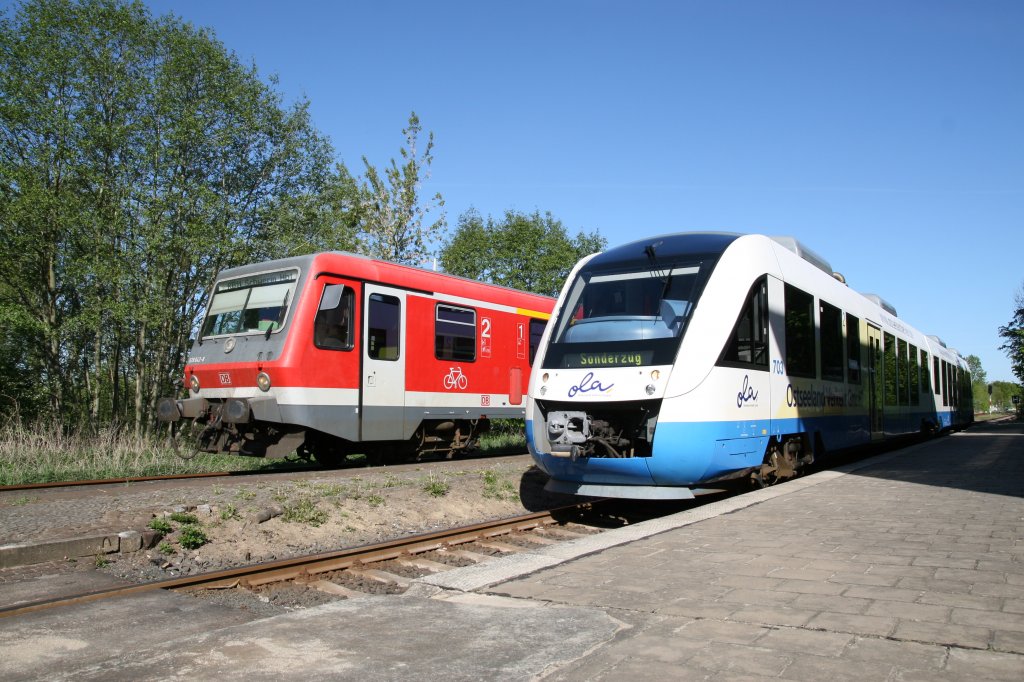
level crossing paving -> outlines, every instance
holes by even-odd
[[[691,679],[1024,680],[1024,423],[987,425],[668,517],[422,579],[403,598],[367,597],[244,623],[182,595],[150,596],[127,602],[130,637],[117,626],[119,616],[110,604],[83,605],[70,612],[36,614],[0,624],[0,675],[5,679],[118,679],[191,677],[436,679]],[[188,626],[175,622],[175,613],[187,614]]]

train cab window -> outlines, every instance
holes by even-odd
[[[847,313],[846,318],[846,338],[847,360],[847,377],[850,384],[860,384],[860,374],[861,350],[860,337],[860,319]]]
[[[722,366],[767,370],[769,366],[767,278],[763,277],[752,286],[718,364]]]
[[[920,399],[920,383],[918,357],[918,349],[914,344],[909,344],[909,382],[908,386],[909,396],[909,404],[914,406],[919,405]]]
[[[814,296],[787,284],[785,288],[786,370],[792,376],[816,378],[817,351],[815,342],[814,315]]]
[[[842,382],[844,378],[844,351],[842,325],[842,314],[839,309],[821,300],[819,307],[820,322],[821,356],[822,380]]]
[[[201,333],[202,338],[231,334],[243,334],[272,333],[283,326],[298,278],[297,269],[242,277],[222,281],[217,283]]]
[[[314,322],[314,345],[319,348],[337,350],[351,350],[353,346],[352,322],[354,303],[354,292],[352,288],[339,284],[327,284],[324,288],[317,313]]]
[[[470,362],[475,361],[476,349],[476,310],[441,304],[437,304],[435,311],[435,355],[436,359]]]
[[[541,338],[546,327],[546,321],[537,319],[531,319],[529,323],[529,364],[532,367],[538,348],[539,349]]]
[[[894,335],[885,332],[883,336],[884,344],[884,404],[887,406],[894,406],[898,405],[898,372],[896,340]]]
[[[396,361],[400,358],[401,321],[401,306],[398,298],[386,295],[374,293],[370,295],[368,307],[367,348],[367,356],[372,359]]]

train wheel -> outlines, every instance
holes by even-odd
[[[763,488],[774,485],[781,481],[794,477],[797,473],[797,463],[794,448],[785,447],[781,444],[772,442],[769,447],[761,467],[751,473],[751,483],[756,488]]]

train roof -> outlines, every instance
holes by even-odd
[[[441,272],[371,258],[367,256],[341,251],[327,251],[249,264],[223,270],[218,275],[218,280],[280,268],[298,267],[304,271],[316,267],[325,271],[344,262],[344,270],[335,274],[368,281],[389,282],[400,286],[427,291],[461,289],[467,287],[484,288],[514,296],[522,300],[530,299],[544,311],[549,311],[555,301],[551,297]]]
[[[683,257],[708,256],[718,258],[730,244],[743,235],[736,233],[712,232],[687,232],[661,235],[632,242],[612,248],[597,255],[587,263],[587,268],[626,267],[634,265],[638,267],[648,267],[652,261],[657,263],[673,261]]]

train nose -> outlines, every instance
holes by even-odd
[[[575,459],[590,435],[589,423],[585,412],[569,411],[558,411],[549,414],[547,420],[547,433],[552,455],[564,457],[568,455]]]

